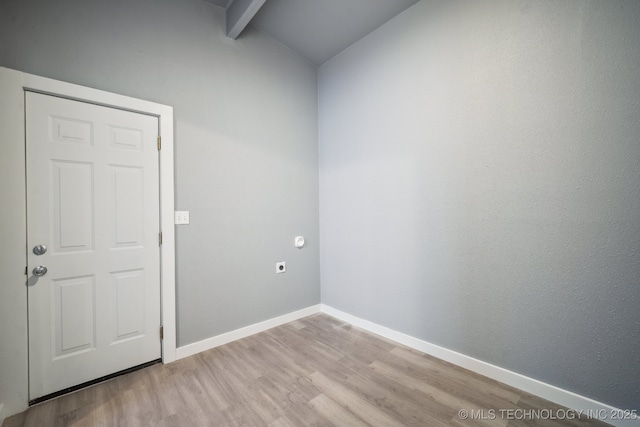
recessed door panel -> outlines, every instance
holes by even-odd
[[[94,248],[93,181],[93,164],[52,160],[51,165],[51,175],[53,210],[51,217],[53,221],[52,226],[54,237],[54,247],[56,252],[64,252],[90,250]]]
[[[94,275],[74,278],[54,280],[52,289],[54,294],[53,299],[53,316],[55,351],[55,357],[61,357],[84,351],[92,350],[95,346],[95,280]]]
[[[112,344],[117,344],[123,340],[133,339],[144,336],[145,332],[145,283],[144,270],[141,269],[137,270],[112,273],[113,313],[113,317],[115,320],[112,325],[113,331],[113,339]]]
[[[88,122],[69,118],[57,117],[53,116],[50,118],[51,126],[52,142],[64,142],[69,143],[91,145],[93,144],[92,131],[92,122]]]
[[[114,247],[140,246],[143,244],[144,228],[143,230],[144,210],[144,172],[143,168],[133,167],[111,166],[112,190],[112,205],[115,213],[113,217],[114,221],[113,227]]]
[[[132,129],[110,126],[109,130],[110,138],[110,144],[112,148],[125,150],[142,151],[143,147],[143,133],[138,129]]]

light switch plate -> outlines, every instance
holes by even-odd
[[[189,211],[175,211],[175,224],[178,225],[185,225],[190,223],[190,218]]]

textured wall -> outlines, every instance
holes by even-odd
[[[153,101],[174,106],[176,133],[176,209],[191,211],[191,225],[177,227],[177,306],[179,346],[319,303],[317,120],[317,70],[279,43],[250,28],[236,41],[225,38],[223,10],[197,0],[119,0],[100,2],[73,0],[46,2],[35,0],[3,0],[0,4],[0,66]],[[309,245],[302,250],[293,249],[293,237],[305,234]],[[275,262],[288,260],[288,273],[275,276]]]
[[[500,0],[431,2],[423,0],[319,69],[319,113],[322,301],[337,309],[525,375],[625,409],[640,409],[640,96],[640,1],[526,1]]]

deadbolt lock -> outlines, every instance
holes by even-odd
[[[37,245],[33,248],[33,252],[34,254],[39,256],[45,254],[47,251],[47,247],[44,245]]]

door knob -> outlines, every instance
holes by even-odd
[[[45,254],[47,251],[47,247],[44,245],[37,245],[33,248],[33,252],[34,254],[39,256]]]
[[[44,276],[47,272],[47,267],[41,265],[37,265],[33,270],[33,274],[38,277]]]

